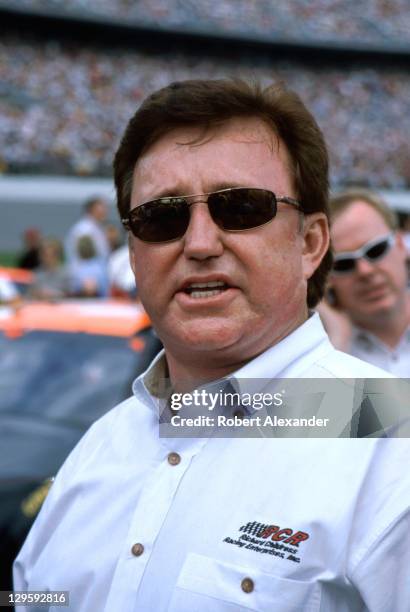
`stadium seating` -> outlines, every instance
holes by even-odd
[[[400,40],[410,42],[410,14],[407,0],[373,0],[364,4],[353,0],[293,0],[286,2],[274,2],[270,0],[205,0],[198,2],[191,0],[89,0],[8,0],[7,5],[71,14],[119,19],[131,23],[154,25],[171,28],[185,28],[189,30],[208,30],[257,36],[274,36],[294,39],[319,40],[357,41],[372,43],[389,42]]]
[[[408,112],[408,101],[410,97],[410,74],[403,69],[378,70],[367,68],[310,68],[278,61],[264,62],[203,58],[173,53],[166,56],[116,49],[99,50],[56,41],[40,41],[29,43],[11,36],[0,41],[0,133],[3,145],[0,155],[0,172],[40,172],[50,174],[110,175],[113,154],[128,120],[145,95],[172,81],[195,77],[214,77],[231,76],[260,79],[264,84],[280,78],[298,92],[316,117],[324,132],[331,151],[331,178],[334,186],[354,182],[377,188],[398,189],[410,186],[410,116]]]

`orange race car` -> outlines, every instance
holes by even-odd
[[[46,495],[50,481],[76,443],[91,424],[120,401],[131,394],[131,381],[145,369],[161,346],[141,305],[117,301],[89,300],[66,300],[55,304],[42,302],[20,303],[15,306],[0,306],[0,457],[0,554],[2,569],[0,573],[0,590],[11,589],[11,565]]]

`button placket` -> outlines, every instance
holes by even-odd
[[[177,439],[173,450],[168,447],[167,452],[157,457],[158,464],[149,475],[142,489],[132,520],[121,558],[117,565],[113,581],[112,593],[123,592],[124,601],[129,597],[136,597],[147,564],[151,556],[154,544],[167,515],[180,482],[186,470],[190,464],[190,459],[201,451],[206,442],[205,438],[188,445],[184,440],[183,449],[183,456],[174,450],[178,443]],[[106,610],[115,609],[117,602],[107,600]],[[132,594],[128,585],[132,585]],[[155,506],[156,512],[151,511]]]

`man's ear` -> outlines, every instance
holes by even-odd
[[[329,247],[330,241],[328,219],[324,213],[319,212],[310,214],[304,216],[302,232],[303,232],[303,239],[304,243],[302,255],[302,263],[304,276],[307,281],[319,266]]]

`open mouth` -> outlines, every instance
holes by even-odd
[[[225,282],[221,281],[209,281],[211,282],[195,283],[191,283],[183,289],[183,292],[193,298],[205,298],[210,297],[221,294],[225,291],[230,288]]]

